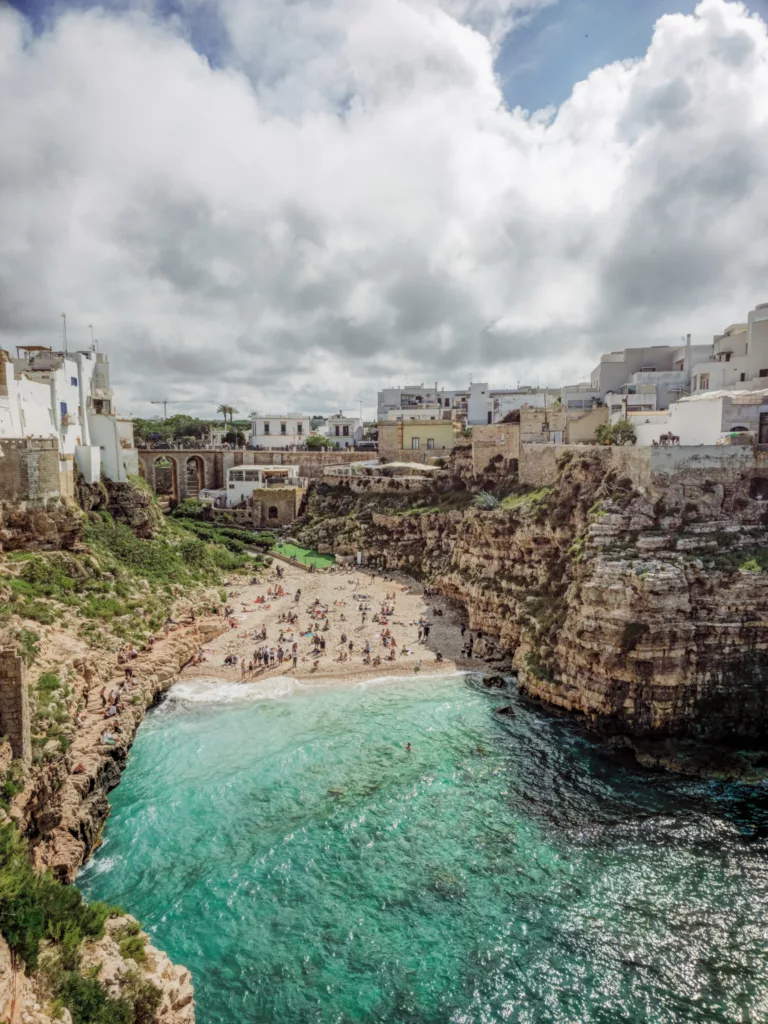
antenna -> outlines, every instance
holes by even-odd
[[[95,345],[93,325],[89,324],[88,326],[90,330],[91,338],[91,348],[92,352],[95,351]]]
[[[68,351],[67,338],[66,313],[62,313],[61,315],[63,323],[63,335],[64,349],[65,355]]]

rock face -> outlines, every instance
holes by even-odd
[[[81,515],[79,509],[72,503],[63,499],[51,502],[47,508],[26,508],[23,504],[0,501],[0,551],[33,550],[40,551],[70,549],[78,544],[81,534]]]
[[[81,970],[93,973],[105,986],[110,997],[120,998],[135,977],[158,988],[162,998],[154,1018],[157,1024],[195,1024],[194,992],[189,971],[171,963],[166,954],[156,949],[143,931],[138,933],[144,940],[144,961],[140,964],[121,955],[119,947],[120,931],[127,925],[137,925],[132,917],[126,915],[109,919],[105,926],[105,934],[102,938],[86,941],[82,947]],[[4,939],[0,935],[0,1021],[7,1024],[71,1024],[72,1018],[67,1009],[54,1016],[49,1010],[50,993],[46,992],[42,978],[31,978],[25,974],[23,963],[12,953]]]
[[[701,475],[684,483],[675,477],[642,490],[604,468],[587,450],[563,464],[558,482],[551,491],[518,496],[496,510],[389,515],[367,508],[362,496],[350,510],[350,496],[339,490],[311,495],[304,523],[294,530],[303,542],[332,542],[363,551],[371,562],[421,576],[440,592],[465,604],[471,628],[495,635],[512,660],[520,688],[534,698],[584,716],[593,728],[638,740],[688,738],[721,744],[765,746],[768,742],[768,576],[768,535],[764,502],[751,497],[754,481],[746,475],[724,484]]]
[[[13,811],[29,838],[36,864],[41,869],[49,868],[65,882],[73,882],[80,867],[99,843],[109,812],[108,794],[118,783],[136,732],[148,709],[176,680],[181,669],[205,643],[225,628],[222,619],[212,618],[173,633],[157,644],[152,652],[133,662],[136,686],[125,709],[120,715],[121,736],[118,745],[106,746],[99,741],[106,722],[96,713],[91,712],[85,725],[77,731],[74,742],[66,755],[43,766],[32,774],[24,791],[15,799]],[[90,707],[95,710],[100,704],[96,691],[106,683],[109,690],[120,681],[114,662],[89,657],[75,661],[74,668],[79,677],[78,687],[88,686],[91,691]]]
[[[81,701],[86,687],[91,693],[86,724],[78,730],[69,752],[33,771],[23,792],[16,797],[10,814],[27,836],[37,869],[50,869],[64,882],[73,882],[81,865],[99,844],[110,811],[108,794],[119,782],[134,736],[150,705],[177,680],[180,671],[201,646],[226,628],[225,620],[213,617],[183,627],[157,643],[152,651],[132,662],[136,684],[125,710],[119,715],[122,732],[118,746],[105,746],[99,741],[106,724],[96,711],[100,703],[97,692],[101,685],[116,686],[120,676],[113,656],[77,658],[71,665]],[[145,940],[145,963],[139,965],[121,956],[115,932],[133,919],[124,917],[108,920],[104,938],[86,943],[83,950],[83,969],[101,964],[98,976],[112,995],[119,996],[134,972],[160,989],[163,998],[155,1018],[161,1024],[195,1024],[194,994],[190,974],[185,968],[172,964],[168,957]],[[46,1008],[51,996],[41,989],[39,980],[25,977],[22,964],[16,962],[0,936],[0,1021],[24,1024],[54,1024]]]

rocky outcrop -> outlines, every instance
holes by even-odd
[[[340,518],[335,510],[349,503],[349,496],[328,492],[311,496],[306,520],[294,530],[304,541],[341,543],[364,551],[369,561],[416,575],[466,606],[470,628],[494,635],[511,659],[521,689],[534,698],[583,716],[594,729],[645,744],[645,758],[653,761],[652,743],[672,738],[761,747],[768,745],[768,572],[768,536],[765,511],[750,479],[675,478],[640,491],[587,451],[564,464],[556,487],[513,497],[496,510],[383,514],[367,506],[363,497]]]
[[[99,706],[98,689],[105,684],[112,689],[120,680],[114,659],[91,657],[74,659],[73,668],[77,676],[76,688],[82,695],[84,686],[90,690],[90,712],[85,724],[77,729],[72,746],[64,755],[41,766],[32,773],[23,792],[15,799],[12,813],[29,838],[36,864],[41,869],[50,869],[65,882],[73,882],[81,866],[99,843],[109,812],[108,794],[118,784],[137,730],[148,709],[177,679],[181,669],[205,643],[225,628],[223,619],[211,618],[171,633],[149,653],[132,662],[136,684],[119,719],[122,732],[116,746],[106,746],[99,741],[106,724],[97,712]]]
[[[79,543],[82,531],[80,511],[74,503],[62,498],[39,508],[27,507],[22,503],[0,501],[0,550],[5,552],[24,550],[45,551],[75,548]]]
[[[81,970],[100,980],[104,985],[108,995],[114,998],[129,997],[138,985],[155,987],[158,993],[158,1005],[153,1018],[159,1024],[195,1024],[194,992],[189,971],[171,963],[167,955],[154,947],[146,934],[138,930],[138,923],[129,914],[108,919],[105,925],[105,934],[99,939],[86,940],[81,949]],[[29,977],[25,972],[23,962],[13,954],[5,940],[0,935],[0,1020],[5,1024],[72,1024],[72,1015],[65,1009],[54,1013],[51,1007],[52,993],[46,990],[44,970],[39,976]],[[126,927],[137,934],[143,945],[141,963],[121,953],[119,940]],[[46,960],[46,949],[42,950],[42,961]]]

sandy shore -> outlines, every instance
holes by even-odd
[[[282,675],[299,679],[307,678],[340,680],[392,675],[441,674],[454,670],[485,669],[483,660],[463,657],[460,651],[470,634],[461,635],[461,620],[456,610],[443,598],[425,597],[422,587],[414,581],[388,580],[361,570],[307,573],[289,564],[279,565],[285,574],[279,580],[275,565],[263,575],[263,584],[231,587],[229,602],[237,625],[205,646],[205,662],[185,668],[183,678],[212,676],[232,681],[256,681]],[[242,662],[248,665],[257,649],[266,646],[276,650],[281,646],[286,653],[282,666],[262,667],[243,677]],[[382,645],[382,634],[388,628],[396,641],[396,659],[389,660],[390,647]],[[326,639],[325,653],[316,657],[310,632]],[[372,619],[385,605],[395,608],[384,625]],[[311,617],[316,600],[327,613],[328,629],[322,629],[326,621]],[[430,627],[427,642],[419,642],[419,621],[426,621]],[[287,596],[269,598],[268,588],[282,585]],[[293,626],[280,621],[280,615],[298,613],[298,620]],[[238,663],[234,668],[223,663],[228,655],[238,655]],[[298,644],[298,660],[294,669],[291,653],[294,642]],[[370,643],[371,665],[365,662],[364,647]],[[253,638],[266,628],[266,640]],[[347,651],[348,661],[339,661],[340,652]],[[295,594],[300,587],[302,596],[296,603]],[[265,597],[265,604],[254,603],[258,597]],[[368,608],[363,622],[361,604]],[[380,664],[372,663],[378,654]],[[282,630],[284,642],[278,641]]]

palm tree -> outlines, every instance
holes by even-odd
[[[226,427],[227,418],[228,414],[232,411],[232,407],[226,404],[222,404],[217,408],[216,412],[222,414],[223,419],[225,427]]]

